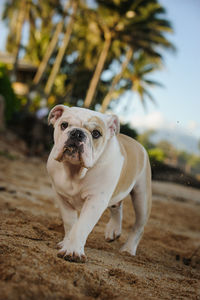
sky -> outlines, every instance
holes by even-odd
[[[141,105],[137,95],[126,95],[122,104],[126,102],[126,97],[132,100],[132,108],[122,116],[119,106],[115,112],[121,115],[121,119],[125,121],[129,121],[132,125],[138,129],[166,129],[187,134],[200,139],[200,92],[199,94],[200,82],[200,0],[160,0],[160,3],[165,7],[167,12],[166,16],[171,22],[175,33],[168,36],[174,44],[177,50],[175,54],[167,51],[163,53],[165,65],[163,70],[155,73],[152,78],[162,83],[164,88],[155,87],[150,90],[158,105],[154,105],[149,101],[147,104],[147,111],[145,111]],[[5,25],[0,20],[0,51],[5,50],[5,42],[7,33]],[[3,4],[6,0],[0,0],[0,15],[2,10]]]

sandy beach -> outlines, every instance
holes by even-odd
[[[104,236],[105,225],[108,221],[109,215],[108,211],[105,212],[87,240],[86,249],[87,260],[86,264],[71,263],[57,257],[57,243],[62,240],[64,232],[61,218],[58,209],[54,203],[54,197],[46,170],[45,159],[26,157],[24,144],[19,140],[1,138],[0,145],[0,274],[0,299],[4,300],[27,299],[148,299],[200,299],[200,190],[163,182],[153,182],[153,204],[150,218],[136,256],[132,257],[127,254],[120,254],[119,249],[125,241],[133,223],[134,215],[130,200],[127,198],[124,203],[124,210],[123,231],[120,239],[111,243],[106,242]]]

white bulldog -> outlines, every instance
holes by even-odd
[[[54,145],[48,159],[47,165],[47,169],[51,179],[64,224],[65,234],[64,240],[58,244],[61,248],[58,255],[69,261],[82,262],[86,262],[86,257],[84,251],[84,246],[88,236],[107,207],[110,209],[110,219],[106,227],[105,235],[106,241],[113,241],[119,237],[121,233],[122,213],[122,200],[130,193],[135,211],[135,222],[127,241],[120,251],[126,251],[132,255],[136,255],[136,250],[143,233],[146,224],[149,217],[151,206],[151,171],[148,156],[144,148],[135,140],[125,135],[119,134],[120,125],[117,116],[104,114],[82,108],[57,105],[51,111],[49,115],[49,124],[54,124]]]

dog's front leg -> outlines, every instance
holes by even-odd
[[[86,257],[84,251],[84,246],[86,242],[87,238],[89,234],[92,230],[107,207],[108,206],[109,198],[103,198],[100,196],[97,195],[93,196],[88,196],[85,201],[80,214],[79,218],[72,228],[59,253],[59,256],[62,256],[66,260],[78,262],[86,262]]]
[[[56,200],[57,204],[59,207],[61,215],[63,222],[65,234],[64,239],[60,242],[58,243],[58,247],[61,248],[63,248],[63,246],[73,225],[77,220],[77,212],[69,203],[66,198],[60,195],[55,191],[56,196]]]

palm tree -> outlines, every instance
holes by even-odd
[[[112,43],[114,36],[114,32],[112,29],[116,24],[116,12],[115,12],[113,17],[113,15],[108,15],[108,11],[105,11],[104,7],[100,6],[97,11],[95,15],[93,12],[93,15],[96,20],[97,25],[99,28],[102,34],[103,38],[103,42],[101,48],[100,54],[96,65],[95,70],[91,79],[89,85],[84,102],[84,107],[90,107],[94,97],[100,78],[102,72],[109,54],[110,49],[112,45]]]
[[[40,59],[37,58],[43,53],[42,48],[46,46],[46,41],[53,26],[51,21],[52,17],[55,12],[55,7],[59,9],[59,0],[50,1],[48,0],[39,1],[23,0],[7,0],[3,14],[3,18],[9,26],[9,32],[7,40],[6,47],[9,52],[14,53],[14,68],[13,73],[17,72],[16,71],[21,46],[22,31],[24,23],[27,22],[29,30],[28,34],[29,38],[28,40],[28,44],[24,46],[25,53],[25,57],[29,58],[33,62],[37,64]],[[42,39],[42,47],[41,47],[39,46],[40,42],[39,39]]]
[[[70,87],[70,92],[67,93],[67,98],[70,104],[76,105],[78,100],[78,105],[81,105],[86,96],[86,91],[89,96],[90,93],[97,92],[96,96],[99,98],[101,86],[107,90],[106,85],[102,84],[96,88],[96,79],[102,71],[102,68],[106,68],[110,63],[114,57],[114,49],[115,53],[119,49],[118,45],[113,49],[110,45],[110,34],[104,21],[99,18],[96,10],[89,8],[81,2],[81,6],[77,13],[76,20],[67,53],[72,59],[71,63],[66,59],[61,68],[61,72],[66,74],[67,82],[66,86]],[[86,89],[93,78],[92,84],[90,84],[90,90]],[[109,48],[109,55],[106,54]]]
[[[149,54],[153,56],[160,56],[156,49],[160,46],[167,48],[173,48],[171,43],[165,37],[163,33],[166,31],[172,31],[170,23],[167,20],[158,18],[159,14],[165,13],[164,8],[159,5],[157,0],[125,1],[121,2],[112,1],[98,0],[99,5],[99,14],[104,13],[104,22],[109,24],[108,28],[112,39],[109,44],[116,39],[123,41],[128,52],[126,54],[126,59],[123,63],[120,73],[116,75],[112,82],[109,94],[103,104],[110,102],[114,87],[119,81],[131,58],[131,52],[139,50],[137,49],[142,49]],[[95,93],[95,89],[100,78],[101,73],[103,69],[103,64],[101,64],[102,69],[98,69],[98,73],[95,68],[94,75],[90,83],[89,91],[91,91],[90,96],[86,96],[85,104],[86,108],[90,106]],[[104,64],[108,55],[108,50],[105,56],[104,53]],[[109,21],[112,15],[112,22]],[[105,17],[109,16],[108,19]]]
[[[162,64],[161,60],[158,58],[153,58],[149,56],[143,51],[139,51],[139,52],[134,53],[133,57],[131,61],[131,65],[124,73],[123,79],[127,82],[126,83],[124,87],[125,90],[131,90],[135,93],[138,94],[142,104],[145,109],[146,105],[146,101],[147,99],[151,100],[154,104],[156,103],[155,99],[149,91],[149,87],[153,87],[157,86],[160,87],[164,86],[160,83],[156,81],[149,78],[148,75],[151,74],[161,68]]]
[[[72,0],[72,6],[73,12],[69,19],[69,21],[67,25],[67,27],[62,43],[61,47],[60,47],[56,58],[54,64],[47,82],[44,90],[46,95],[50,95],[48,94],[50,93],[56,76],[58,72],[65,53],[69,42],[70,40],[71,35],[75,19],[76,12],[78,7],[78,1],[76,0]]]
[[[84,102],[84,106],[86,107],[90,107],[93,97],[97,87],[105,62],[108,55],[109,50],[111,45],[112,35],[107,26],[105,24],[101,27],[103,27],[104,37],[104,41],[103,45],[99,58],[98,62],[95,69],[94,74],[90,82],[89,87],[87,91],[86,97]]]
[[[57,23],[54,33],[50,42],[48,46],[41,62],[40,63],[36,73],[33,80],[33,85],[36,86],[40,83],[41,80],[47,66],[48,62],[52,55],[53,51],[54,51],[58,41],[58,39],[63,29],[64,23],[64,16],[61,21]],[[67,13],[68,8],[70,7],[71,1],[66,1],[65,7],[64,10],[64,14]]]
[[[122,76],[124,72],[127,67],[128,63],[129,63],[131,58],[133,55],[133,49],[130,47],[129,47],[126,53],[125,59],[123,63],[122,62],[121,70],[113,79],[111,85],[111,86],[108,92],[102,102],[101,111],[103,113],[105,112],[111,100],[116,87],[116,86],[122,77]]]
[[[143,10],[145,8],[145,17],[139,14],[140,7],[135,6],[134,11],[130,10],[126,15],[131,19],[131,21],[124,31],[124,37],[128,42],[129,45],[124,62],[122,63],[121,70],[118,74],[116,74],[112,81],[111,86],[109,91],[105,97],[102,102],[102,106],[101,111],[104,112],[108,106],[111,101],[113,97],[116,85],[118,84],[132,57],[134,50],[141,49],[146,53],[153,57],[163,58],[159,50],[158,53],[158,44],[160,49],[161,47],[174,50],[173,45],[167,40],[163,33],[166,32],[173,32],[170,23],[166,20],[160,18],[159,16],[165,13],[165,9],[156,3],[158,2],[153,0],[152,3],[144,1],[145,6],[144,5]]]
[[[29,15],[29,37],[28,42],[25,49],[26,51],[25,57],[27,58],[37,65],[41,65],[40,64],[48,49],[51,37],[55,31],[55,25],[53,19],[56,15],[57,18],[62,10],[60,0],[44,0],[42,1],[31,1],[31,9]]]
[[[14,53],[14,58],[13,75],[13,79],[16,80],[16,73],[18,62],[19,57],[19,53],[21,42],[22,34],[22,30],[26,15],[27,11],[27,0],[22,0],[20,4],[19,14],[18,17],[16,27],[16,47]]]
[[[16,79],[16,73],[19,57],[19,53],[21,45],[22,31],[22,30],[25,20],[27,13],[27,9],[28,5],[27,0],[23,0],[20,2],[19,0],[15,1],[13,0],[9,0],[11,1],[7,2],[3,13],[3,19],[6,20],[10,27],[10,33],[8,37],[7,44],[7,49],[11,52],[12,52],[14,57],[14,61],[12,73],[12,80],[15,81]]]

